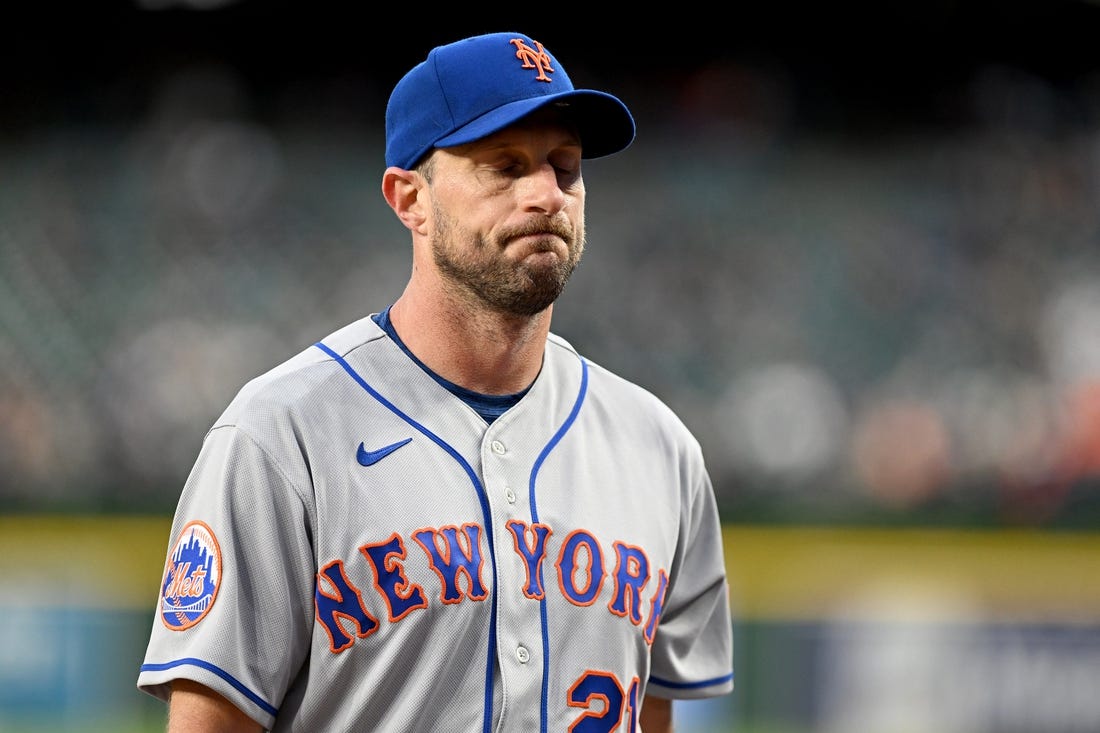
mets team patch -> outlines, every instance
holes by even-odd
[[[183,527],[169,555],[162,586],[160,617],[169,629],[180,631],[192,627],[204,618],[215,602],[221,578],[221,553],[217,539],[210,527],[203,522],[195,520],[190,522]]]

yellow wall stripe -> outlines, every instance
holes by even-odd
[[[1018,530],[987,530],[891,529],[726,526],[725,549],[735,613],[744,619],[805,620],[828,618],[942,620],[946,621],[1100,623],[1100,533],[1071,533]]]
[[[1100,534],[1017,530],[968,530],[728,526],[724,528],[726,560],[735,615],[738,620],[807,621],[827,619],[1009,622],[1100,623]],[[9,590],[2,603],[130,609],[153,608],[169,540],[171,517],[0,516],[0,574]]]

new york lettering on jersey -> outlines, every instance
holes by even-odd
[[[565,600],[577,607],[593,606],[602,597],[607,597],[606,611],[641,628],[647,643],[651,643],[661,614],[668,573],[662,568],[651,574],[645,550],[617,541],[613,543],[614,568],[609,568],[597,537],[582,529],[570,532],[559,548],[554,563],[557,581],[555,588]],[[483,578],[484,557],[481,545],[482,527],[467,525],[418,530],[411,537],[421,547],[438,579],[438,602],[444,605],[485,600],[489,594]],[[331,639],[331,651],[338,653],[350,648],[357,638],[368,638],[382,622],[368,611],[363,590],[348,580],[344,561],[337,559],[324,564],[318,574],[316,595],[317,619]],[[384,541],[366,544],[358,548],[375,577],[374,590],[384,603],[388,622],[397,623],[418,609],[427,608],[433,595],[425,588],[426,582],[408,579],[404,564],[408,543],[396,532]],[[507,525],[514,538],[514,550],[527,568],[522,594],[535,601],[545,600],[546,592],[542,569],[553,530],[547,526],[514,520]]]

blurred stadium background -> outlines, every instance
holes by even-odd
[[[6,12],[0,100],[0,731],[160,731],[165,708],[134,689],[168,538],[169,516],[204,432],[244,380],[398,295],[408,273],[407,237],[379,196],[384,101],[393,82],[434,44],[479,31],[518,29],[537,37],[564,60],[576,85],[610,87],[636,111],[640,136],[627,154],[587,164],[589,249],[555,314],[555,329],[595,360],[649,387],[680,412],[706,449],[723,513],[735,614],[737,691],[727,699],[682,707],[682,733],[1094,733],[1100,729],[1100,40],[1100,5],[1090,2],[949,2],[880,7],[783,3],[709,13],[663,8],[601,22],[572,7],[444,8],[433,19],[374,16],[342,3],[141,0],[135,3],[72,3]]]

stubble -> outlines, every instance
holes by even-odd
[[[453,293],[466,300],[476,300],[478,305],[506,315],[528,317],[540,313],[556,301],[579,263],[584,247],[584,232],[583,221],[574,229],[558,220],[546,218],[532,220],[521,227],[501,231],[496,239],[489,240],[480,235],[461,231],[455,220],[436,205],[433,212],[435,231],[431,244],[435,264],[451,284]],[[544,258],[526,257],[518,262],[506,256],[506,245],[514,239],[529,236],[541,237],[535,241],[534,252],[554,251],[554,236],[566,242],[568,254],[567,259],[555,258],[548,264]]]

